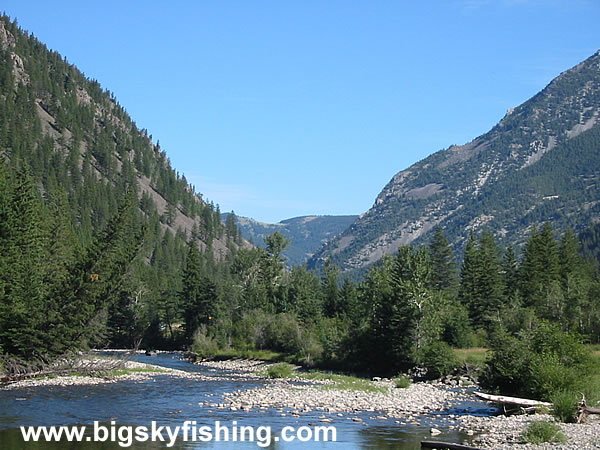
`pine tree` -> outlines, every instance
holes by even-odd
[[[461,279],[459,294],[459,298],[464,306],[470,311],[475,305],[478,295],[478,279],[479,253],[477,247],[477,241],[473,232],[471,232],[465,247],[463,260],[460,277]]]
[[[321,283],[323,295],[324,307],[324,312],[327,317],[334,317],[342,313],[342,306],[340,300],[340,295],[338,283],[339,283],[339,268],[327,260],[325,264],[323,277]]]
[[[182,290],[180,296],[180,300],[184,310],[185,331],[188,342],[191,342],[194,334],[201,324],[209,324],[212,319],[212,314],[217,300],[216,287],[208,278],[202,275],[202,256],[198,249],[198,243],[192,239],[188,245],[188,250],[185,267],[182,277]]]
[[[560,268],[558,247],[550,223],[545,223],[540,233],[534,228],[526,245],[523,261],[520,268],[521,274],[521,289],[523,293],[525,304],[534,308],[539,316],[549,318],[553,316],[555,307],[549,301],[548,293],[553,289],[553,298],[556,298],[556,290],[553,284],[560,281]]]
[[[422,348],[432,341],[438,338],[441,331],[441,324],[436,313],[436,296],[430,288],[432,267],[428,251],[423,246],[418,249],[404,245],[399,250],[390,273],[390,291],[382,293],[381,299],[375,306],[373,327],[375,335],[375,345],[384,347],[380,351],[378,363],[388,371],[394,371],[414,364]]]
[[[36,357],[45,357],[44,332],[44,324],[45,312],[43,306],[47,292],[44,283],[44,237],[41,220],[41,200],[29,173],[24,170],[18,172],[11,187],[5,175],[0,175],[4,179],[2,208],[4,216],[1,234],[0,250],[3,269],[0,275],[3,294],[0,313],[0,344],[5,352],[28,359]]]
[[[454,261],[454,257],[451,246],[446,237],[441,227],[437,226],[434,232],[434,235],[430,243],[429,248],[432,264],[432,284],[435,289],[452,291],[456,285],[456,265]]]
[[[519,287],[518,261],[517,261],[513,246],[508,246],[503,256],[501,267],[503,277],[503,281],[505,289],[504,294],[505,298],[512,298],[517,294]]]
[[[581,271],[584,266],[584,261],[580,254],[581,248],[579,241],[577,237],[571,228],[568,228],[563,235],[560,244],[559,251],[560,277],[564,287],[566,288],[568,282],[569,276]]]
[[[501,322],[500,315],[504,298],[503,296],[504,286],[502,281],[500,251],[492,234],[484,230],[481,235],[479,248],[477,285],[477,303],[471,307],[475,309],[472,311],[474,323],[480,323],[485,325],[487,330],[491,331],[493,324]]]

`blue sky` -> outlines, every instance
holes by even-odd
[[[117,1],[3,0],[1,8],[22,26],[112,92],[137,123],[159,141],[174,166],[207,197],[228,211],[269,222],[307,214],[359,214],[371,207],[377,194],[395,173],[438,150],[467,142],[490,129],[508,110],[534,95],[556,76],[600,49],[599,0],[547,0],[339,1],[335,0],[269,1]]]

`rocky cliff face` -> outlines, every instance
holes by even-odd
[[[360,269],[377,261],[385,254],[394,253],[400,245],[425,242],[436,225],[442,227],[459,250],[471,230],[477,232],[485,227],[494,233],[501,242],[518,244],[523,242],[533,224],[551,220],[557,232],[569,226],[581,230],[600,217],[599,192],[600,162],[600,50],[590,58],[555,78],[545,89],[523,104],[508,111],[505,117],[489,132],[462,146],[452,146],[431,156],[396,174],[378,196],[372,208],[360,216],[352,226],[318,251],[309,264],[316,267],[328,257],[346,270]]]

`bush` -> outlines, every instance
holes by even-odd
[[[553,416],[562,422],[567,423],[574,423],[577,421],[578,407],[578,394],[568,391],[561,390],[553,394],[550,398],[553,404],[552,413]]]
[[[301,334],[301,348],[299,354],[299,362],[306,367],[313,367],[321,359],[323,352],[323,348],[316,335],[312,330],[308,330],[304,329]]]
[[[329,365],[333,365],[338,364],[343,358],[343,344],[348,335],[349,327],[349,323],[338,317],[334,318],[325,318],[321,319],[318,325],[318,331],[320,344],[322,348],[322,356],[324,361]]]
[[[481,386],[490,390],[499,390],[501,393],[511,395],[527,395],[523,391],[523,379],[529,374],[529,365],[533,355],[526,340],[517,338],[506,333],[501,332],[493,336],[491,340],[491,354],[487,361],[484,370],[479,379]]]
[[[427,369],[428,376],[435,378],[439,378],[448,375],[457,368],[460,364],[453,350],[446,342],[440,341],[431,344],[426,347],[423,352],[422,361],[423,366]]]
[[[206,325],[202,325],[195,333],[193,338],[193,342],[191,347],[191,351],[196,354],[201,358],[209,359],[214,358],[219,349],[216,341],[212,337],[208,336]]]
[[[399,377],[394,378],[395,387],[398,388],[407,388],[412,384],[412,380],[408,377],[404,375],[397,376]]]
[[[583,387],[582,384],[581,372],[577,367],[567,366],[561,363],[556,353],[543,353],[532,358],[529,369],[531,373],[529,384],[529,391],[533,397],[548,400],[551,398],[554,393],[579,390]]]
[[[290,313],[281,313],[270,317],[265,329],[265,346],[270,349],[292,354],[298,353],[302,348],[302,334],[300,325],[295,315]]]
[[[561,331],[554,325],[543,323],[534,332],[518,337],[512,336],[505,332],[497,333],[492,340],[492,352],[480,381],[483,387],[493,390],[498,390],[504,394],[531,397],[548,402],[553,394],[560,391],[581,391],[589,381],[593,371],[589,350],[572,335]]]
[[[272,379],[277,378],[287,378],[291,377],[293,372],[294,368],[291,364],[285,363],[278,363],[268,368],[267,372],[267,376]]]
[[[529,424],[522,436],[527,443],[538,444],[546,442],[561,443],[565,443],[567,440],[565,435],[561,432],[560,428],[556,423],[543,421],[536,421]]]

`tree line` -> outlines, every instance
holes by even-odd
[[[321,277],[299,265],[286,271],[281,256],[287,240],[277,232],[266,239],[266,248],[244,249],[237,252],[229,267],[228,283],[210,285],[210,280],[192,276],[198,263],[186,264],[180,300],[188,308],[183,323],[188,345],[195,345],[196,352],[209,356],[225,349],[268,349],[295,355],[297,361],[347,369],[391,374],[421,364],[432,354],[447,353],[450,347],[487,346],[499,332],[515,335],[536,329],[543,323],[554,323],[560,330],[580,336],[592,343],[600,343],[600,281],[596,262],[583,258],[577,236],[569,229],[559,239],[548,222],[539,229],[534,226],[519,258],[513,248],[500,249],[493,235],[485,230],[478,236],[471,232],[459,266],[443,230],[437,228],[429,244],[420,247],[402,246],[395,256],[387,256],[357,284],[349,278],[341,279],[339,269],[328,262]],[[188,252],[188,261],[197,261],[195,246],[191,245]]]

